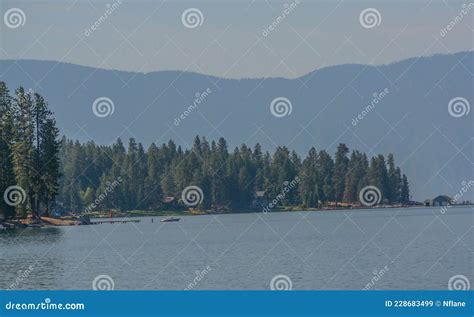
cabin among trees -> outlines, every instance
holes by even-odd
[[[253,209],[263,209],[267,204],[268,206],[269,201],[265,191],[256,191],[255,194],[254,201],[253,199],[252,205]]]
[[[172,196],[167,196],[163,199],[161,208],[163,209],[170,210],[177,209],[178,207],[177,200]]]
[[[451,205],[453,204],[453,200],[451,197],[444,195],[440,195],[430,200],[425,200],[425,206],[446,206]]]

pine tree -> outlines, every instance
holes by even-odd
[[[319,196],[319,190],[320,178],[318,164],[318,155],[316,151],[313,146],[310,150],[307,157],[303,160],[299,178],[300,178],[301,182],[299,187],[302,204],[305,207],[313,208],[318,206]]]
[[[211,156],[211,169],[213,177],[213,181],[211,183],[211,190],[212,202],[213,206],[217,208],[229,205],[231,202],[230,195],[231,197],[231,184],[228,178],[227,171],[228,173],[228,158],[227,143],[224,138],[220,138],[215,146],[211,146],[212,153]]]
[[[330,201],[335,201],[335,192],[333,180],[334,168],[334,162],[332,158],[326,151],[323,150],[319,152],[319,164],[320,173],[319,192],[319,196],[320,200],[324,203]]]
[[[334,196],[336,202],[339,202],[343,200],[343,196],[345,188],[345,181],[348,170],[349,159],[347,157],[349,150],[345,144],[339,144],[336,152],[333,178],[334,188]]]
[[[32,115],[33,119],[35,145],[34,148],[34,171],[32,180],[34,193],[33,202],[33,214],[36,218],[42,214],[41,209],[43,207],[47,213],[51,204],[54,200],[58,192],[58,180],[60,176],[59,171],[59,154],[60,142],[58,139],[59,133],[52,113],[48,108],[47,104],[41,95],[35,93]]]
[[[407,178],[405,174],[403,174],[402,179],[401,189],[400,194],[400,202],[404,204],[408,204],[410,200],[410,197],[409,186]]]
[[[397,175],[397,169],[395,166],[395,162],[394,157],[392,153],[390,153],[387,158],[388,172],[388,194],[387,199],[388,197],[389,202],[393,203],[397,201],[399,197],[399,192],[398,194],[400,183],[399,175]]]
[[[253,153],[252,155],[252,159],[255,171],[254,186],[254,191],[261,191],[264,189],[265,181],[265,173],[264,168],[263,155],[261,146],[258,142],[254,147]]]
[[[386,163],[383,155],[379,154],[378,156],[372,158],[371,163],[369,170],[369,185],[377,187],[380,191],[382,196],[380,201],[387,199],[388,201],[388,196],[390,191],[388,175]]]
[[[60,171],[59,150],[60,152],[61,143],[58,138],[59,134],[59,130],[56,126],[55,120],[51,118],[47,118],[40,136],[40,142],[41,146],[40,155],[40,159],[42,163],[41,168],[41,183],[42,191],[41,189],[42,196],[40,200],[48,212],[55,199],[59,192],[59,179],[61,175]]]
[[[395,173],[393,177],[393,191],[395,199],[394,202],[401,202],[401,195],[402,179],[401,170],[398,166],[395,171]]]
[[[163,173],[162,166],[160,163],[160,152],[157,146],[153,142],[148,149],[147,154],[147,161],[146,165],[147,169],[146,173],[144,189],[145,191],[144,204],[153,210],[157,210],[161,205],[163,199],[162,190],[160,182]]]
[[[132,193],[128,192],[128,187],[127,183],[129,175],[125,165],[129,162],[125,148],[121,139],[119,137],[113,145],[110,153],[111,165],[110,170],[103,173],[100,183],[100,187],[98,191],[99,195],[105,193],[112,183],[116,182],[120,183],[112,189],[108,194],[105,200],[101,203],[102,207],[107,209],[130,210],[130,196]]]
[[[9,187],[15,185],[15,175],[13,169],[13,160],[12,147],[14,139],[13,130],[13,121],[14,109],[9,95],[9,91],[5,83],[0,81],[0,196],[0,219],[8,219],[14,217],[15,213],[15,207],[7,203],[3,197]]]
[[[281,194],[285,187],[290,182],[294,180],[297,175],[296,169],[291,159],[289,150],[285,147],[278,147],[275,152],[272,159],[271,166],[270,179],[272,184],[269,189],[269,191],[272,197],[276,197]],[[293,191],[289,191],[281,201],[281,205],[289,204],[294,200],[292,196],[297,194]]]
[[[16,184],[22,188],[26,194],[25,203],[16,205],[16,210],[20,217],[25,217],[27,213],[33,206],[33,199],[35,191],[35,187],[33,181],[36,175],[34,168],[36,166],[34,142],[35,139],[33,111],[33,102],[31,96],[21,87],[15,91],[15,98],[14,102],[15,110],[14,120],[15,126],[15,141],[12,147],[13,156],[14,170],[16,180]]]

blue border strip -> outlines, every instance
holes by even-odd
[[[296,316],[414,316],[418,317],[457,316],[474,316],[473,306],[474,292],[470,291],[273,291],[195,291],[191,292],[181,291],[0,291],[0,316],[147,316]],[[84,305],[84,309],[72,310],[64,310],[66,304]],[[26,304],[37,305],[34,309],[24,310]],[[59,304],[63,305],[63,310],[58,310]]]

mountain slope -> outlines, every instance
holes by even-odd
[[[457,118],[449,114],[448,103],[453,97],[463,97],[473,104],[474,52],[462,52],[455,54],[410,59],[384,66],[344,65],[325,68],[292,80],[279,78],[230,80],[191,73],[170,71],[145,74],[98,69],[57,62],[24,60],[14,61],[10,60],[0,61],[0,80],[6,81],[11,90],[20,85],[43,93],[56,115],[59,127],[66,136],[84,141],[92,139],[99,143],[110,144],[119,136],[125,139],[134,137],[146,144],[166,142],[170,138],[184,146],[191,144],[196,133],[213,139],[224,136],[232,147],[242,143],[253,144],[259,141],[266,150],[272,150],[278,145],[285,145],[303,154],[312,146],[333,152],[338,143],[345,142],[352,149],[359,149],[373,154],[393,152],[397,161],[408,174],[415,199],[422,200],[442,193],[453,195],[461,190],[463,181],[473,180],[473,113]],[[98,97],[109,97],[114,103],[114,114],[102,118],[95,115],[91,107]],[[271,114],[270,105],[273,99],[280,96],[288,98],[292,105],[291,114],[280,118]],[[208,88],[210,92],[196,107],[190,108],[197,93],[204,93]],[[474,199],[472,188],[462,199]],[[378,93],[377,103],[366,109],[374,98],[374,93]]]

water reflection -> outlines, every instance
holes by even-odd
[[[291,278],[294,290],[313,289],[363,289],[375,274],[387,266],[387,272],[370,289],[446,289],[450,277],[460,273],[472,279],[472,252],[465,252],[471,241],[468,233],[472,231],[472,211],[468,208],[459,208],[443,216],[442,221],[436,221],[436,209],[414,209],[326,212],[283,212],[266,214],[263,222],[258,214],[242,214],[190,217],[185,217],[178,223],[163,223],[146,218],[136,224],[123,224],[30,229],[7,231],[0,234],[0,288],[7,289],[13,285],[17,289],[91,289],[93,280],[100,275],[109,275],[114,281],[116,289],[185,289],[196,277],[196,272],[208,267],[212,268],[192,289],[269,289],[272,278],[281,273]]]
[[[57,242],[63,234],[63,232],[60,228],[54,227],[45,227],[43,228],[24,228],[8,229],[0,230],[0,246],[5,242],[12,242],[12,240],[18,240],[21,236],[22,243],[28,242],[41,243],[46,243]]]

